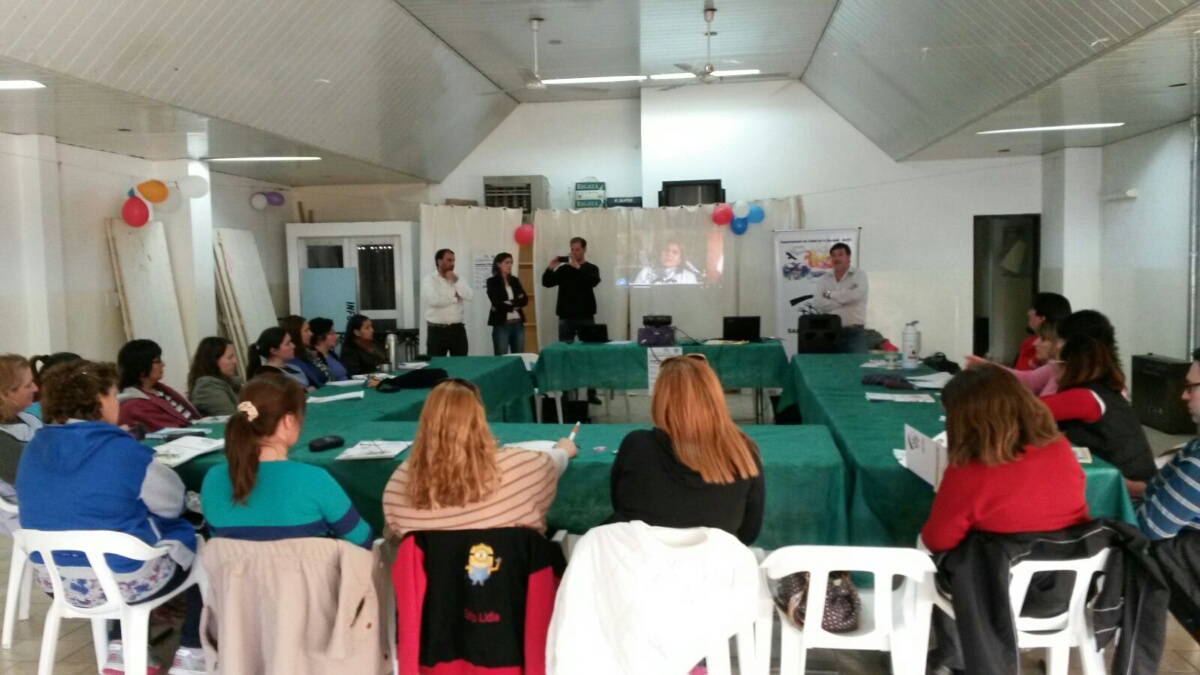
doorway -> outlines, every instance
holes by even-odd
[[[1040,214],[976,216],[974,222],[974,302],[973,353],[1010,366],[1015,363],[1020,344],[1027,334],[1027,313],[1038,290],[1040,261]]]

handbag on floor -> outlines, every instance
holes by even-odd
[[[842,633],[856,630],[859,626],[861,614],[861,600],[857,589],[851,582],[850,572],[844,571],[830,573],[828,578],[824,611],[821,624],[822,629],[831,633]],[[809,586],[809,572],[800,572],[781,577],[774,599],[776,605],[792,624],[802,630],[804,626]]]

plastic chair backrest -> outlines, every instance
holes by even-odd
[[[100,616],[115,613],[124,603],[123,596],[105,557],[109,554],[139,561],[149,561],[167,555],[167,550],[150,546],[133,536],[121,532],[89,530],[83,531],[45,531],[22,529],[14,532],[14,546],[20,546],[30,557],[35,553],[40,554],[53,588],[55,598],[66,598],[61,577],[52,555],[53,551],[78,551],[84,554],[104,592],[105,600],[103,604],[85,608],[70,605],[72,612],[84,616]]]
[[[1065,631],[1077,621],[1084,620],[1084,611],[1093,576],[1103,570],[1112,549],[1105,549],[1089,558],[1055,561],[1027,560],[1012,566],[1009,594],[1013,616],[1018,618],[1016,628],[1022,632],[1053,630]],[[1033,619],[1020,617],[1033,576],[1040,572],[1074,572],[1073,586],[1068,608],[1065,613],[1055,617]]]
[[[506,355],[509,356],[518,357],[522,359],[527,370],[531,372],[534,370],[539,357],[539,355],[535,353],[512,353]]]
[[[19,514],[19,505],[0,496],[0,513]]]
[[[935,591],[933,579],[936,569],[932,559],[926,554],[915,549],[899,548],[847,546],[790,546],[773,551],[761,565],[769,579],[777,579],[798,572],[810,572],[804,630],[806,646],[839,648],[850,642],[886,645],[888,636],[896,630],[892,588],[893,577],[900,576],[912,581],[905,588],[904,605],[904,621],[909,625],[918,620],[928,621]],[[852,637],[826,632],[822,625],[829,574],[836,571],[868,572],[874,575],[875,591],[871,611],[873,626],[870,631],[857,633]]]

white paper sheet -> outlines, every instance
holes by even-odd
[[[1072,449],[1075,454],[1078,461],[1082,464],[1088,464],[1092,463],[1092,455],[1089,448],[1083,447],[1072,446]]]
[[[336,460],[357,460],[380,459],[391,459],[396,457],[412,445],[410,441],[394,441],[376,440],[374,441],[361,441],[339,454]]]
[[[873,392],[867,392],[866,397],[867,401],[878,402],[884,401],[891,402],[916,403],[935,403],[935,399],[930,394],[897,394]]]
[[[329,386],[346,388],[363,386],[366,382],[365,378],[361,380],[349,379],[351,380],[334,381],[330,381],[325,384],[325,386]]]
[[[211,424],[215,425],[224,424],[228,422],[231,416],[229,415],[220,415],[218,416],[212,416],[204,417],[195,421],[196,424]]]
[[[308,403],[313,404],[326,403],[336,401],[358,399],[362,399],[365,395],[365,391],[357,391],[348,393],[326,396],[308,398]]]
[[[225,447],[224,439],[213,439],[198,437],[182,437],[161,445],[154,448],[155,458],[161,463],[172,468],[176,467],[198,456],[221,450]]]
[[[211,434],[212,429],[191,427],[184,428],[164,428],[152,433],[145,434],[147,439],[169,439],[177,436],[186,435],[193,435],[199,433],[206,436]]]
[[[905,466],[932,486],[935,492],[939,489],[948,462],[948,452],[946,446],[936,441],[910,426],[905,425]]]
[[[942,372],[938,372],[930,375],[916,376],[905,378],[919,389],[934,389],[938,390],[943,389],[953,376],[948,373]]]

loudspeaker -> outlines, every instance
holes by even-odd
[[[1181,398],[1188,371],[1191,365],[1190,361],[1148,354],[1132,356],[1132,405],[1142,424],[1170,434],[1190,434],[1196,432],[1196,425],[1192,420],[1185,403]]]
[[[842,351],[841,342],[842,325],[840,316],[829,314],[820,315],[803,315],[799,317],[797,331],[797,353],[837,353]]]

